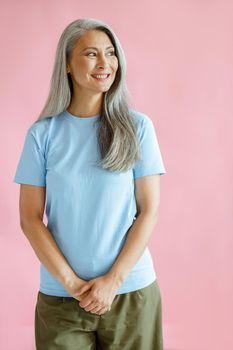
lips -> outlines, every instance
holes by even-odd
[[[97,80],[103,81],[107,79],[109,79],[107,78],[111,75],[107,73],[105,74],[101,73],[103,74],[99,74],[93,75],[91,76]]]

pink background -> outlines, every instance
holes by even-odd
[[[63,29],[72,21],[79,18],[91,17],[104,20],[115,30],[121,41],[126,55],[128,67],[127,76],[128,86],[136,108],[145,113],[154,121],[167,173],[161,179],[160,219],[154,231],[150,246],[162,295],[165,349],[206,350],[232,349],[232,309],[233,303],[232,252],[233,245],[232,232],[232,158],[232,120],[233,56],[232,41],[233,1],[214,0],[126,1],[26,1],[8,1],[1,4],[1,121],[1,243],[0,348],[6,350],[34,350],[34,310],[39,282],[39,261],[20,228],[19,223],[18,205],[19,185],[13,184],[13,178],[27,129],[37,117],[47,96],[57,42]]]

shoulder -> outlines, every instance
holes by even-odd
[[[30,133],[34,135],[35,136],[39,136],[39,135],[44,133],[47,132],[50,126],[52,119],[52,117],[47,117],[49,118],[44,118],[40,120],[38,120],[34,122],[29,126],[28,131]]]
[[[34,139],[40,149],[41,148],[46,149],[50,140],[52,133],[53,130],[57,128],[60,120],[59,116],[62,114],[60,112],[59,114],[41,119],[34,122],[29,127],[27,131],[28,138],[29,137],[30,137]]]
[[[28,130],[30,132],[36,136],[37,135],[39,136],[40,134],[49,133],[50,129],[56,127],[62,119],[63,112],[47,117],[45,117],[39,120],[34,121],[29,127]]]
[[[137,130],[140,138],[147,130],[151,130],[154,129],[154,125],[152,121],[148,115],[140,111],[135,110],[131,109],[131,114],[137,126]]]
[[[131,109],[131,114],[133,118],[139,126],[142,126],[148,123],[152,123],[152,121],[148,115],[140,111],[135,110]]]

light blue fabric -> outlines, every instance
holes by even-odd
[[[24,144],[13,182],[41,186],[46,186],[46,196],[47,200],[45,209],[48,222],[47,226],[70,265],[80,278],[89,280],[104,274],[108,271],[120,252],[126,239],[128,231],[136,218],[137,211],[134,189],[134,180],[142,176],[157,174],[162,175],[166,173],[161,155],[154,125],[148,116],[132,109],[132,116],[138,125],[138,135],[140,142],[141,160],[136,162],[133,168],[127,172],[109,171],[97,166],[95,162],[100,160],[97,136],[97,126],[100,115],[85,118],[73,116],[67,110],[52,117],[44,119],[32,124],[27,131]],[[143,254],[118,290],[117,294],[127,293],[147,286],[157,278],[150,252],[147,246]],[[60,296],[70,296],[62,284],[41,263],[40,268],[40,291],[46,294]]]

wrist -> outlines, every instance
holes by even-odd
[[[107,274],[109,277],[117,287],[118,289],[124,281],[126,279],[127,275],[126,273],[122,272],[119,271],[114,268],[112,268]]]
[[[63,285],[67,290],[71,290],[75,287],[80,284],[80,286],[82,285],[84,281],[77,276],[72,270],[71,272],[61,277],[61,282]]]

